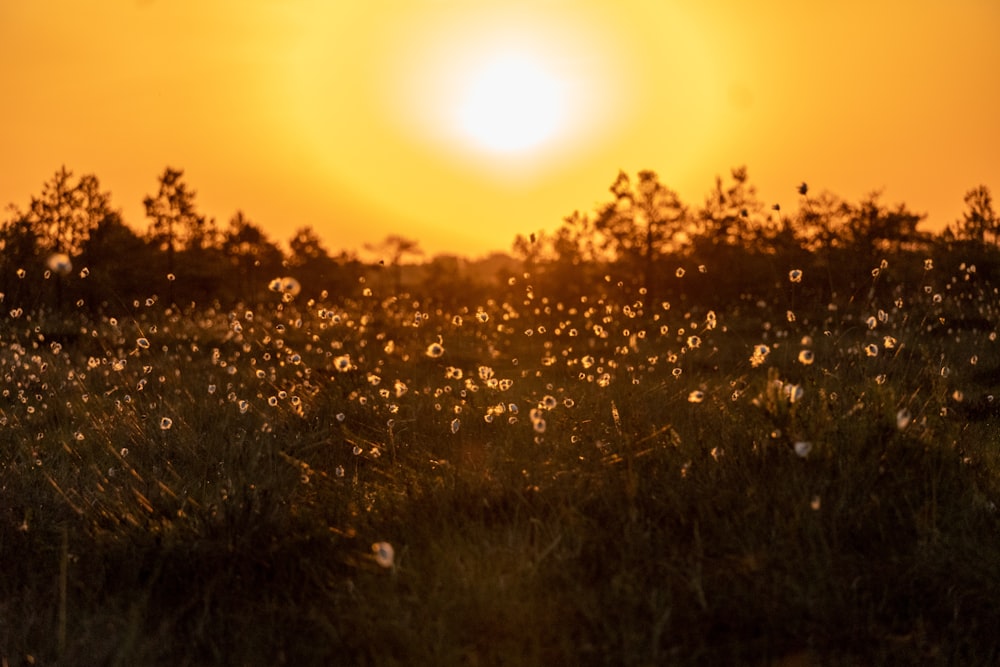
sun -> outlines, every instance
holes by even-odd
[[[568,15],[553,6],[486,0],[474,3],[430,3],[395,17],[385,26],[384,41],[370,48],[378,55],[378,70],[368,75],[380,104],[365,122],[380,122],[404,145],[421,153],[424,169],[438,167],[461,179],[474,179],[483,187],[527,187],[542,177],[579,164],[584,157],[606,147],[626,124],[633,95],[625,73],[636,69],[620,39],[608,38],[604,12],[588,11]]]
[[[502,53],[491,57],[476,71],[471,73],[470,80],[463,88],[456,109],[456,126],[471,143],[487,151],[498,153],[517,153],[538,147],[557,134],[566,116],[566,99],[563,82],[552,72],[546,69],[544,62],[529,55]]]

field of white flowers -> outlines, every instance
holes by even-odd
[[[594,295],[567,302],[536,289],[530,272],[513,276],[488,299],[446,312],[414,298],[364,287],[359,298],[300,299],[295,281],[276,281],[270,303],[252,308],[176,307],[152,295],[104,313],[4,310],[0,323],[0,654],[5,664],[980,664],[1000,662],[995,613],[1000,593],[1000,349],[998,288],[973,265],[921,257],[902,280],[891,257],[819,303],[811,286],[826,280],[805,266],[782,266],[780,280],[751,290],[739,302],[713,303],[710,289],[676,303],[606,281]],[[675,271],[677,292],[726,268],[704,266]]]

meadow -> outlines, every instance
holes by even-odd
[[[273,283],[270,301],[252,308],[170,305],[154,294],[102,312],[5,309],[0,324],[0,657],[4,664],[121,665],[486,665],[499,664],[674,665],[987,665],[1000,663],[997,612],[1000,589],[1000,345],[997,328],[1000,297],[987,272],[954,258],[900,255],[873,264],[834,289],[809,265],[787,265],[739,298],[716,303],[710,286],[726,266],[677,267],[671,289],[657,297],[608,278],[573,300],[545,292],[529,270],[509,276],[480,302],[447,307],[364,283],[353,297],[304,296],[293,281]]]

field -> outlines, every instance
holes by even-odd
[[[448,310],[371,285],[356,298],[305,299],[288,292],[250,310],[168,306],[153,294],[100,316],[5,309],[0,328],[0,656],[4,664],[125,665],[391,665],[588,664],[629,665],[988,665],[1000,662],[997,615],[1000,586],[1000,358],[998,295],[988,274],[949,258],[907,258],[874,265],[834,291],[809,267],[789,266],[742,298],[716,304],[707,284],[726,267],[686,267],[670,294],[657,297],[604,281],[590,296],[564,301],[535,287],[531,273],[510,276],[489,299]]]

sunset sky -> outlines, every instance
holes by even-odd
[[[167,165],[184,169],[201,211],[224,225],[238,208],[282,243],[300,226],[311,225],[332,251],[357,250],[394,232],[418,239],[427,253],[451,252],[472,256],[509,249],[515,234],[555,228],[566,214],[604,203],[617,172],[652,169],[690,205],[699,206],[718,175],[744,163],[763,200],[794,211],[800,181],[853,201],[882,188],[885,202],[928,214],[927,228],[938,229],[961,215],[963,193],[982,182],[1000,196],[1000,4],[997,0],[756,1],[385,0],[322,2],[315,0],[35,0],[1,0],[0,13],[0,203],[24,208],[63,163],[77,175],[95,173],[134,229],[148,227],[141,203]]]

